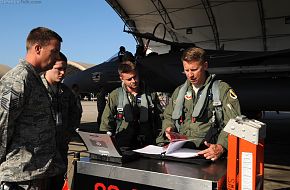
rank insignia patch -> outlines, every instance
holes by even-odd
[[[0,101],[1,101],[1,107],[5,110],[10,111],[16,109],[18,106],[20,97],[20,93],[17,92],[13,89],[9,89],[8,91],[4,92],[2,97]]]

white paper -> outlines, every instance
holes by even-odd
[[[192,149],[186,148],[182,148],[180,149],[179,149],[171,153],[165,153],[166,156],[170,156],[178,158],[189,158],[198,156],[198,154],[199,150]]]
[[[167,149],[163,149],[165,148],[153,145],[149,145],[143,148],[134,150],[132,150],[139,153],[146,154],[160,155],[164,153],[165,153],[166,156],[169,156],[179,158],[189,158],[193,157],[198,156],[198,154],[199,150],[192,149],[186,148],[180,148],[187,142],[191,140],[179,140],[170,143]],[[166,150],[166,152],[164,151]]]
[[[191,141],[189,140],[177,140],[172,142],[171,142],[166,150],[166,154],[169,154],[181,148],[186,142]]]
[[[253,154],[250,152],[242,152],[242,171],[241,176],[242,180],[241,184],[242,190],[247,190],[252,189],[253,185],[253,180],[252,182],[253,176],[253,167],[252,169],[253,163]]]
[[[149,145],[145,147],[140,149],[132,150],[139,153],[148,154],[152,154],[159,155],[164,152],[164,148],[159,146],[151,145]]]

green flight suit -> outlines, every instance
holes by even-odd
[[[207,133],[213,124],[211,119],[213,115],[214,107],[212,103],[214,101],[210,98],[203,112],[199,118],[192,119],[192,113],[197,102],[196,96],[189,81],[186,82],[188,86],[187,91],[192,92],[192,96],[185,95],[184,99],[183,108],[183,121],[180,125],[179,133],[186,135],[189,139],[193,139],[193,141],[197,147],[203,146],[201,145]],[[220,99],[222,103],[222,108],[223,116],[221,126],[224,127],[230,119],[240,115],[240,107],[239,102],[235,93],[230,86],[226,83],[221,81],[219,85]],[[175,124],[175,120],[172,119],[172,115],[174,108],[176,104],[176,100],[180,90],[183,85],[177,87],[172,95],[169,104],[166,108],[163,114],[164,118],[162,126],[162,130],[159,136],[156,141],[158,145],[162,145],[169,141],[165,136],[165,129],[168,127],[172,127],[177,130]],[[216,143],[221,145],[227,149],[227,132],[221,131],[219,135]],[[206,81],[204,85],[199,89],[198,94],[200,93],[207,84],[211,82],[212,78],[208,76]]]
[[[160,113],[161,112],[157,107],[158,99],[156,93],[153,92],[144,87],[144,85],[140,87],[139,95],[135,96],[125,90],[126,92],[125,96],[128,96],[130,106],[132,110],[134,117],[134,121],[126,121],[125,114],[122,118],[118,118],[118,114],[120,114],[117,109],[119,102],[119,89],[124,87],[118,88],[111,92],[108,98],[108,101],[106,105],[103,113],[101,122],[100,131],[110,131],[116,137],[117,143],[120,147],[139,148],[151,144],[155,144],[155,140],[157,136],[157,132],[158,128],[161,128]],[[151,96],[152,102],[155,107],[148,107],[148,121],[142,122],[139,120],[140,116],[140,106],[137,102],[136,96],[146,93],[147,96]]]

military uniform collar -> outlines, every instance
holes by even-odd
[[[41,77],[43,83],[46,88],[47,90],[49,86],[49,85],[46,79],[44,74],[42,74]]]
[[[20,60],[20,64],[21,64],[25,67],[32,71],[34,71],[32,72],[36,75],[40,75],[42,71],[39,70],[32,65],[32,64],[25,60]]]
[[[206,75],[207,77],[205,83],[203,84],[201,88],[204,88],[207,84],[211,82],[215,76],[215,75],[210,74],[207,72],[206,71]]]
[[[54,84],[56,85],[50,85],[48,82],[45,77],[45,74],[42,74],[41,77],[41,79],[44,85],[48,91],[50,93],[55,94],[64,92],[62,90],[62,88],[61,90],[59,86],[60,84],[61,83]],[[56,92],[54,91],[56,88]]]

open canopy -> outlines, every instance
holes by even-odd
[[[155,41],[151,40],[148,47],[153,51],[160,53],[168,52],[170,45],[158,42],[165,41],[183,43],[191,43],[203,48],[208,49],[240,50],[243,51],[266,51],[286,49],[290,48],[290,0],[190,0],[106,0],[109,5],[113,8],[125,23],[124,29],[132,32],[138,44],[143,45],[148,45],[148,40],[142,37],[155,38]]]

